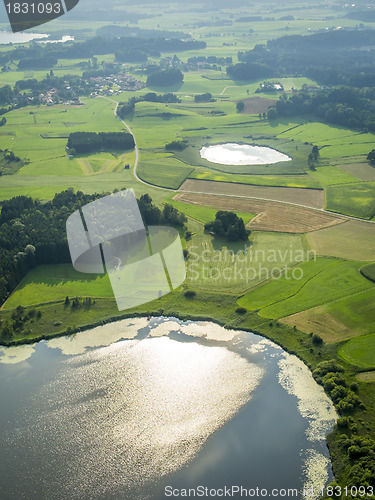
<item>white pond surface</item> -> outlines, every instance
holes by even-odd
[[[203,147],[200,151],[201,157],[213,163],[228,165],[255,165],[272,164],[285,161],[291,161],[290,157],[276,150],[266,147],[246,145],[246,144],[227,143]]]
[[[39,39],[48,38],[48,34],[31,33],[29,32],[14,33],[7,31],[0,31],[0,44],[19,43],[25,43],[35,39]]]

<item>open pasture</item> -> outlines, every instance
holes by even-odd
[[[321,305],[286,317],[282,321],[307,333],[313,332],[318,334],[327,342],[335,342],[374,332],[375,316],[374,301],[375,303],[375,286],[369,289],[330,303]]]
[[[240,242],[230,243],[220,238],[215,238],[211,235],[200,233],[195,234],[187,244],[190,253],[187,266],[187,283],[191,289],[197,288],[215,291],[225,291],[236,294],[243,293],[250,288],[267,279],[274,268],[282,268],[293,265],[298,255],[306,254],[301,236],[292,234],[270,233],[261,232],[252,234],[249,242]]]
[[[309,174],[295,175],[244,175],[216,172],[212,170],[208,170],[198,167],[188,177],[192,179],[206,180],[220,182],[228,182],[265,186],[290,187],[305,188],[318,189],[321,187],[320,183]]]
[[[8,199],[14,196],[26,195],[43,200],[47,200],[53,198],[56,193],[72,187],[85,193],[100,193],[111,192],[115,189],[134,189],[137,197],[148,192],[154,201],[160,203],[166,199],[169,193],[163,190],[154,188],[140,183],[135,180],[130,170],[122,170],[121,172],[109,173],[105,173],[100,175],[78,176],[74,175],[68,176],[49,175],[43,176],[23,176],[19,175],[5,176],[1,176],[0,189],[0,200]]]
[[[338,226],[309,233],[307,237],[308,242],[312,248],[316,251],[318,255],[327,256],[332,256],[347,259],[351,259],[361,261],[375,261],[375,224],[367,222],[352,220]]]
[[[371,334],[351,339],[345,343],[339,350],[339,356],[346,361],[355,366],[366,369],[375,368],[375,334]]]
[[[349,159],[338,159],[338,161],[334,163],[332,161],[329,163],[334,164],[344,171],[352,175],[361,180],[366,181],[375,181],[375,167],[369,164],[367,160],[360,156],[361,157],[353,157]]]
[[[71,298],[77,296],[104,297],[112,297],[113,294],[109,279],[107,275],[85,274],[75,271],[71,264],[62,264],[58,265],[47,265],[39,266],[28,273],[5,303],[3,309],[11,309],[22,303],[23,307],[49,302],[63,300],[67,295]]]
[[[375,182],[361,182],[363,183],[338,185],[332,186],[328,186],[326,192],[326,208],[332,211],[356,217],[367,219],[372,219],[375,215]]]
[[[260,315],[269,318],[275,319],[288,316],[330,302],[357,294],[366,290],[374,289],[374,286],[359,273],[358,263],[333,259],[328,265],[321,269],[321,260],[316,260],[300,266],[304,276],[299,280],[288,280],[286,275],[278,281],[272,280],[267,283],[262,291],[251,292],[242,299],[241,305],[247,304],[250,309],[253,303],[260,309]],[[274,291],[275,287],[285,289],[284,294],[280,300],[280,293],[275,295]],[[266,298],[263,307],[258,298],[259,294]]]

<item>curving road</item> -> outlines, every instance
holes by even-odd
[[[120,104],[116,101],[107,97],[99,96],[116,104],[114,111],[115,116],[121,121],[132,136],[134,140],[136,156],[133,169],[133,174],[136,180],[149,187],[170,192],[180,192],[198,194],[218,196],[222,197],[250,199],[281,203],[298,207],[308,208],[308,209],[333,215],[341,216],[349,220],[355,220],[372,224],[375,224],[375,221],[371,221],[330,211],[321,208],[317,208],[292,202],[276,200],[267,198],[263,198],[240,195],[213,193],[198,191],[193,191],[180,189],[175,189],[158,186],[149,183],[141,179],[137,174],[137,168],[139,161],[139,150],[134,133],[126,122],[117,115],[117,109]],[[224,92],[228,87],[227,87],[222,91]]]

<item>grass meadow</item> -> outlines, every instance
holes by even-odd
[[[318,259],[298,266],[302,270],[301,279],[293,279],[285,275],[278,280],[272,279],[262,287],[250,292],[238,301],[241,305],[251,310],[260,310],[259,314],[264,317],[275,319],[288,316],[311,308],[316,306],[334,301],[344,297],[351,296],[368,289],[374,289],[374,286],[359,273],[358,263],[333,259]]]
[[[373,334],[367,335],[357,338],[352,339],[345,343],[345,345],[340,348],[339,353],[340,357],[351,364],[363,369],[370,369],[375,368],[375,333]]]

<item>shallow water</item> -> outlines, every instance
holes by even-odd
[[[213,488],[237,484],[249,488],[298,488],[301,499],[304,486],[322,487],[331,477],[325,437],[333,425],[336,415],[331,403],[303,364],[274,344],[256,335],[238,331],[229,331],[213,323],[180,321],[173,318],[140,318],[120,321],[69,337],[58,338],[31,346],[0,349],[1,408],[0,413],[0,468],[1,478],[0,495],[2,499],[50,500],[71,499],[162,499],[166,485],[190,488],[202,485]]]
[[[284,154],[276,150],[266,147],[254,146],[243,144],[227,143],[203,147],[200,151],[201,157],[213,163],[228,165],[253,165],[272,164],[285,161],[289,161],[292,159]]]

